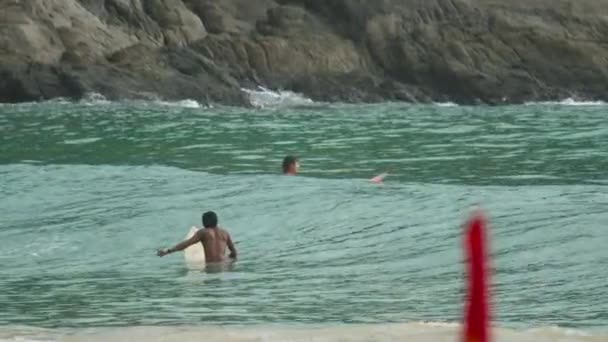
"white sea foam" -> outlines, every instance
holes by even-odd
[[[201,108],[205,107],[198,102],[194,100],[190,99],[184,99],[186,100],[174,101],[167,101],[157,100],[153,102],[154,104],[162,106],[174,107],[189,108]]]
[[[91,138],[72,139],[64,140],[64,142],[63,143],[67,145],[80,145],[92,143],[96,142],[102,139],[103,138],[95,137],[89,137]]]
[[[444,102],[442,103],[432,103],[435,105],[441,107],[456,107],[459,105],[453,102]]]
[[[145,100],[135,100],[111,101],[101,94],[97,93],[90,93],[85,95],[82,99],[78,101],[79,104],[89,106],[95,106],[117,104],[124,103],[128,104],[145,105],[187,108],[203,108],[206,107],[197,101],[192,99],[188,99],[173,101],[167,101],[154,94],[148,94],[149,99]],[[45,103],[62,104],[68,104],[72,102],[61,98],[48,101]]]
[[[601,101],[582,101],[576,100],[572,98],[569,98],[559,101],[531,102],[524,103],[527,105],[551,105],[572,106],[603,106],[608,103]]]
[[[112,102],[106,99],[107,98],[103,95],[98,93],[88,93],[78,102],[81,104],[91,106],[112,104]]]
[[[285,107],[303,105],[309,105],[315,103],[311,99],[307,98],[300,94],[290,91],[273,91],[260,86],[257,90],[246,89],[242,89],[249,97],[251,105],[258,108],[279,107]]]

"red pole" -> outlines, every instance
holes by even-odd
[[[481,212],[476,212],[467,224],[465,235],[465,251],[467,259],[467,278],[468,282],[467,297],[464,326],[464,342],[490,342],[489,325],[490,320],[489,305],[489,299],[490,295],[489,290],[488,257],[486,231],[486,220]]]

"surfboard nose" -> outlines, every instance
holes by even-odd
[[[200,270],[205,270],[205,255],[204,248],[202,243],[197,243],[190,246],[184,250],[184,257],[186,265],[189,269]],[[199,231],[199,227],[192,226],[186,236],[186,240],[190,238]]]

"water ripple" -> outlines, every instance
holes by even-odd
[[[606,232],[608,119],[602,109],[527,107],[478,108],[460,107],[431,108],[398,104],[382,106],[337,106],[261,111],[228,108],[183,110],[169,107],[111,105],[96,107],[71,104],[24,110],[0,106],[0,125],[3,131],[0,158],[0,244],[0,324],[25,324],[48,327],[72,327],[216,323],[220,324],[354,322],[362,323],[419,320],[449,321],[459,319],[462,295],[461,223],[466,209],[481,202],[491,213],[497,318],[504,325],[528,324],[605,327],[608,293],[601,273],[608,261],[605,250]],[[153,251],[182,239],[190,226],[199,224],[202,211],[216,209],[224,226],[231,230],[243,258],[227,273],[196,272],[186,269],[181,255],[159,260]],[[278,177],[282,156],[293,153],[301,156],[303,177]],[[386,184],[380,186],[366,182],[372,175],[389,170]]]

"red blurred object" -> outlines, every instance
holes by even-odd
[[[463,342],[486,342],[490,341],[490,322],[489,301],[490,295],[489,291],[488,256],[488,246],[486,234],[487,224],[485,217],[479,210],[473,216],[467,224],[465,235],[465,250],[467,258],[467,278],[468,282],[467,297],[467,301],[465,310],[463,337]]]

